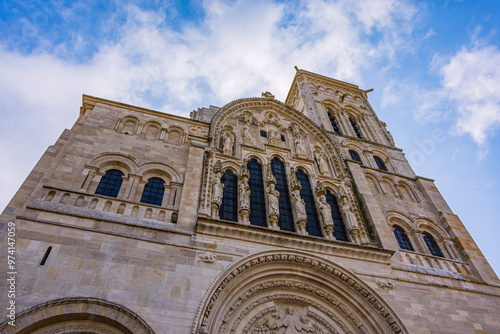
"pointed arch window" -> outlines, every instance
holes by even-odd
[[[388,171],[388,170],[384,162],[380,157],[376,156],[374,156],[374,159],[377,165],[380,170]]]
[[[351,124],[354,131],[356,135],[359,139],[364,139],[358,126],[356,122],[351,118],[349,118]]]
[[[279,200],[279,212],[280,212],[278,224],[281,230],[291,231],[295,231],[289,193],[288,185],[284,165],[278,158],[274,158],[271,162],[271,166],[273,174],[276,179],[276,189],[280,193]]]
[[[414,251],[414,249],[405,231],[400,226],[396,225],[394,225],[393,230],[393,232],[398,243],[401,249],[405,250]]]
[[[264,184],[263,182],[262,167],[254,158],[248,162],[247,167],[249,171],[250,176],[249,181],[249,186],[251,191],[250,198],[250,213],[249,220],[252,225],[263,226],[267,226],[267,218],[265,203]]]
[[[331,114],[331,110],[329,108],[328,115],[329,119],[333,128],[334,132],[337,133],[341,134],[341,132],[335,117]]]
[[[306,210],[307,216],[307,220],[306,229],[309,235],[322,236],[321,230],[315,204],[314,196],[308,176],[301,170],[299,169],[296,173],[297,178],[301,184],[302,188],[300,194],[305,203]]]
[[[161,205],[163,200],[164,192],[164,188],[165,182],[163,179],[156,177],[151,177],[148,181],[144,188],[144,190],[141,198],[141,202],[154,205]]]
[[[237,213],[238,204],[237,200],[237,177],[232,171],[227,169],[221,179],[221,183],[224,185],[223,192],[223,196],[221,206],[219,212],[219,216],[221,220],[236,221],[238,220]]]
[[[361,159],[359,155],[356,151],[352,150],[349,150],[349,153],[352,159],[352,160],[357,161],[361,163],[362,163]]]
[[[426,232],[423,232],[423,235],[424,241],[428,248],[431,254],[438,257],[444,257],[444,256],[437,243],[432,235]]]
[[[95,194],[100,195],[112,197],[116,198],[120,189],[123,180],[122,179],[124,174],[120,171],[116,169],[112,169],[107,171],[101,179],[96,191]]]
[[[349,241],[345,230],[345,226],[343,220],[338,203],[336,196],[328,190],[325,196],[327,202],[331,208],[334,225],[334,235],[336,240]]]

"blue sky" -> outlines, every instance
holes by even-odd
[[[496,271],[500,274],[500,221],[500,5],[500,1],[399,1],[395,0],[283,1],[105,1],[30,0],[26,1],[3,1],[0,8],[0,156],[5,157],[0,167],[0,207],[4,207],[47,147],[54,143],[64,128],[70,128],[78,116],[82,93],[185,116],[198,107],[213,105],[221,106],[239,97],[259,96],[262,91],[270,91],[284,101],[295,72],[293,66],[356,84],[365,89],[374,88],[369,97],[372,106],[394,136],[397,146],[403,148],[416,173],[436,180],[436,184],[453,210],[461,219]]]

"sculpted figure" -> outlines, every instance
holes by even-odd
[[[346,218],[346,222],[349,229],[357,228],[357,223],[355,215],[352,211],[351,207],[350,206],[347,202],[344,201],[343,205],[342,203],[342,208],[345,216]]]
[[[249,209],[250,207],[250,188],[248,184],[248,180],[244,177],[240,182],[238,186],[239,196],[239,206],[240,210],[243,209]]]
[[[294,139],[295,148],[296,148],[297,155],[302,156],[306,156],[306,150],[305,146],[304,141],[300,136],[296,136]]]
[[[219,209],[222,202],[224,184],[221,184],[221,173],[220,169],[216,171],[212,180],[212,195],[211,200],[212,214],[212,218],[216,218],[215,219],[219,218],[218,215]]]
[[[253,140],[248,122],[246,122],[243,127],[242,131],[243,139],[244,143],[253,143]]]
[[[223,143],[223,154],[230,155],[232,155],[233,147],[233,140],[232,136],[228,133],[226,133]]]
[[[315,153],[315,157],[317,161],[320,173],[320,174],[324,175],[328,175],[329,173],[328,166],[324,153],[321,151],[316,151]]]
[[[327,238],[332,239],[333,227],[334,222],[333,221],[331,207],[326,201],[326,199],[325,195],[320,195],[317,200],[318,208],[320,211],[321,215],[323,219],[325,233]]]
[[[269,186],[268,191],[269,212],[270,215],[275,215],[279,216],[279,198],[280,194],[278,190],[275,189],[275,186],[272,182]]]

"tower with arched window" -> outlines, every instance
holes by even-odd
[[[473,333],[500,332],[500,281],[430,179],[416,175],[386,128],[368,102],[368,91],[345,82],[298,69],[284,103],[266,91],[261,97],[236,99],[220,107],[199,108],[187,118],[84,95],[79,120],[46,152],[1,216],[3,249],[9,250],[15,236],[15,311],[16,327],[1,322],[1,333],[167,333],[190,334],[225,333]],[[1,297],[3,311],[9,307]]]

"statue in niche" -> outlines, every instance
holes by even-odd
[[[275,188],[276,183],[276,179],[272,171],[270,162],[267,166],[266,181],[268,198],[269,220],[271,229],[279,230],[278,220],[279,222],[279,199],[280,193]]]
[[[248,144],[253,145],[253,139],[250,128],[249,121],[248,122],[246,121],[243,126],[242,131],[243,140],[244,144]]]
[[[299,232],[306,235],[308,234],[305,228],[306,227],[307,219],[307,215],[305,207],[305,203],[303,199],[301,198],[300,193],[300,189],[296,189],[291,192],[291,199],[293,207]]]
[[[304,140],[301,135],[297,135],[296,137],[295,135],[294,141],[296,152],[299,157],[306,157],[306,150]]]
[[[332,216],[331,206],[326,202],[326,196],[322,193],[317,199],[318,208],[320,212],[323,219],[324,228],[326,236],[329,239],[333,239],[334,224]]]
[[[212,180],[212,196],[211,200],[212,206],[212,218],[216,219],[220,218],[218,216],[219,209],[222,202],[223,192],[224,185],[221,183],[222,171],[222,165],[219,159],[214,166],[214,176]]]
[[[233,139],[232,135],[228,132],[226,132],[225,136],[224,134],[223,145],[223,154],[228,155],[232,155],[233,151]]]
[[[355,243],[360,244],[359,228],[358,227],[357,220],[353,211],[351,207],[345,199],[342,204],[342,208],[345,218],[346,224],[351,235],[352,239]]]
[[[251,192],[250,188],[248,184],[249,177],[249,173],[246,161],[242,164],[238,178],[239,180],[238,184],[239,206],[239,212],[241,220],[240,222],[244,224],[250,224],[249,218],[250,212],[250,196]]]
[[[319,150],[316,150],[314,154],[318,165],[319,170],[321,175],[329,175],[329,170],[327,161],[325,155],[322,150],[318,149]]]

